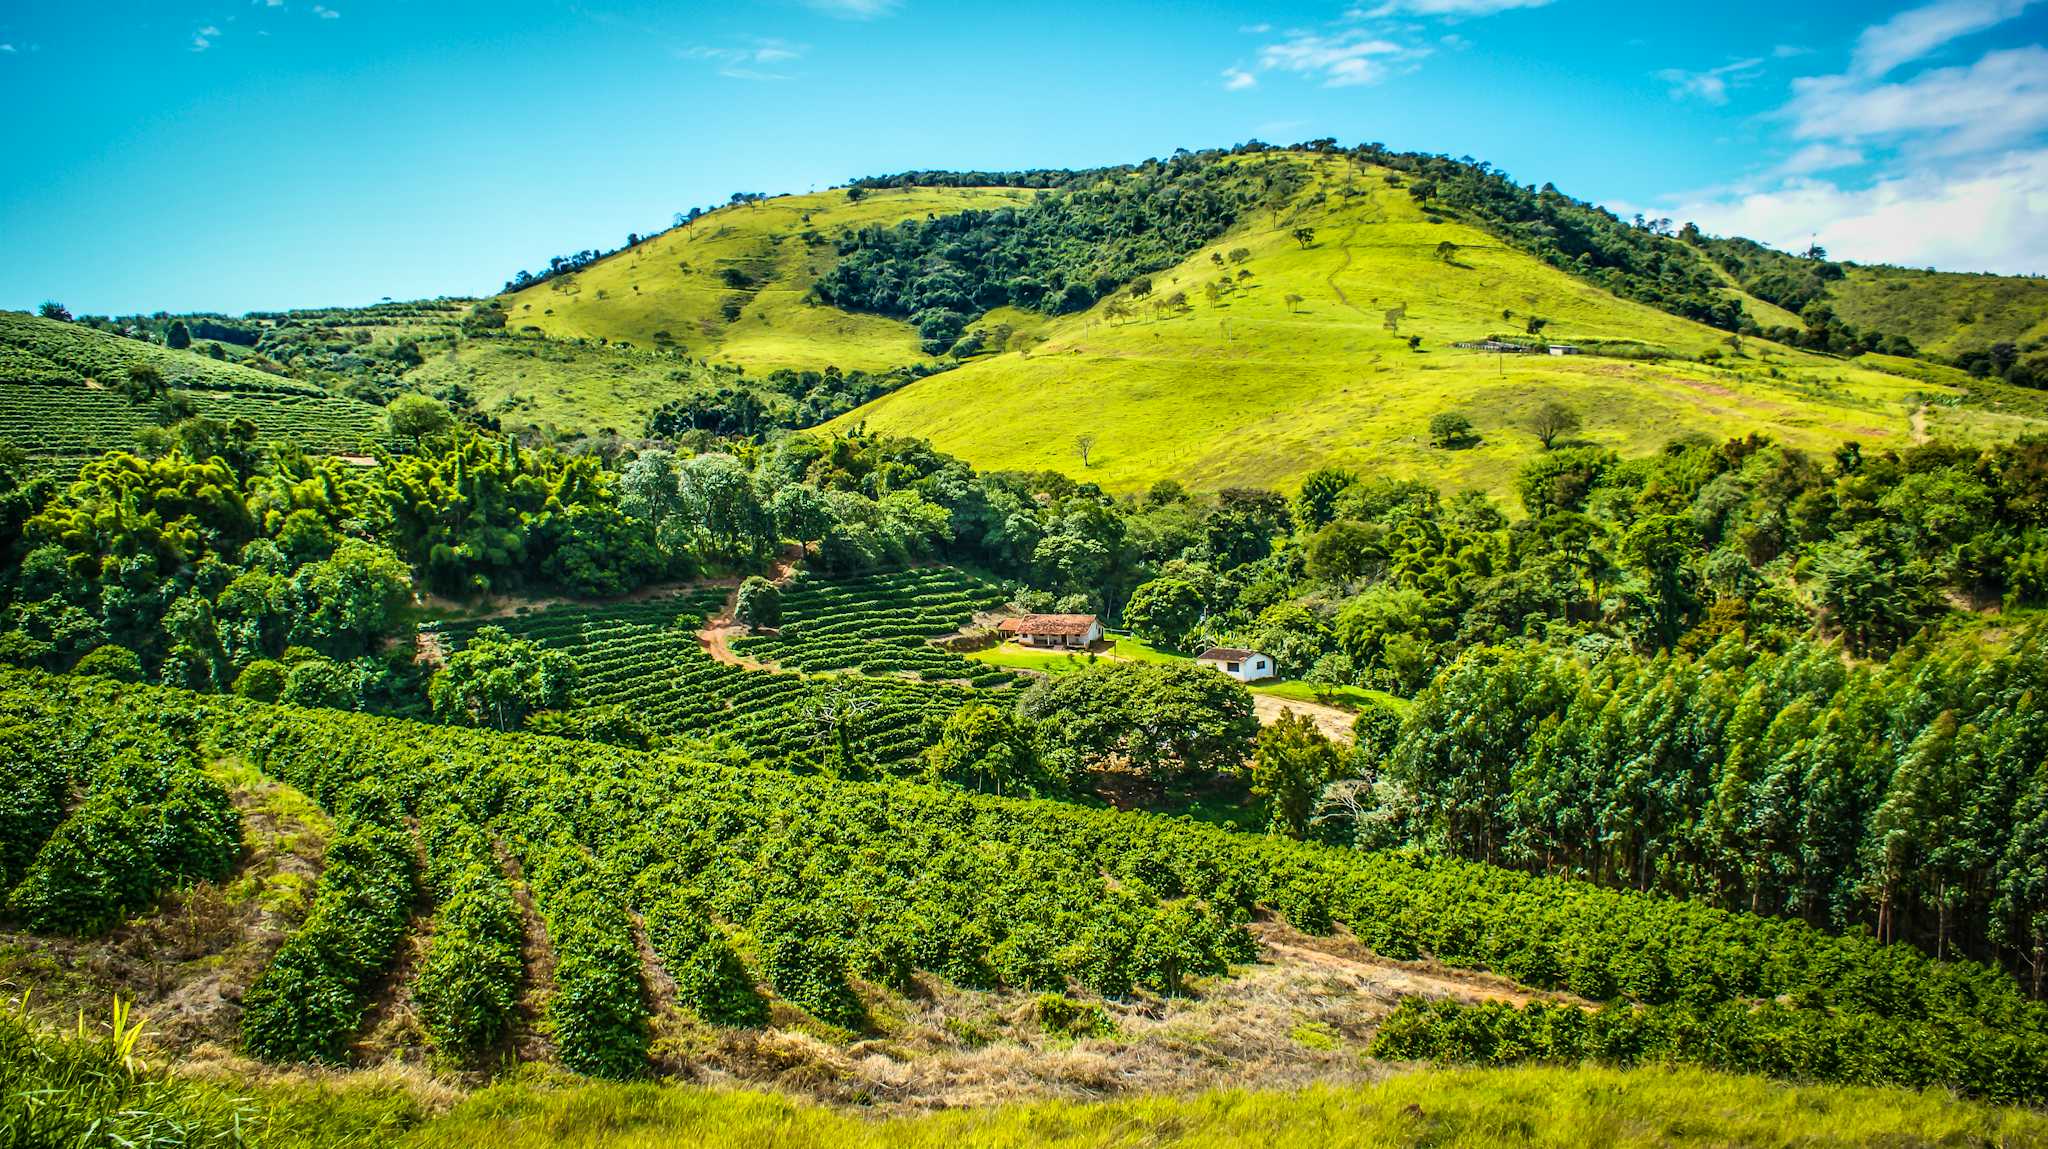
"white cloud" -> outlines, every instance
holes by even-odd
[[[1940,0],[1922,7],[1901,12],[1885,22],[1867,28],[1860,34],[1853,56],[1852,71],[1872,79],[1883,76],[1903,64],[1918,60],[1956,39],[1990,28],[2019,16],[2037,0]]]
[[[1387,60],[1418,57],[1427,54],[1427,49],[1414,50],[1362,31],[1352,31],[1333,36],[1302,33],[1262,49],[1261,68],[1320,75],[1326,88],[1374,83],[1385,76]]]
[[[1838,258],[2012,274],[2048,273],[2048,147],[2010,152],[1968,169],[1882,177],[1866,188],[1848,188],[1827,180],[1795,178],[1771,190],[1702,198],[1657,209],[1658,213],[1696,221],[1708,232],[1746,236],[1786,249],[1800,249],[1814,236]]]
[[[192,37],[189,50],[193,52],[203,52],[209,49],[213,43],[221,34],[218,27],[209,25],[201,28],[194,33]]]
[[[11,43],[0,43],[0,54],[17,54],[16,46]]]
[[[705,61],[718,65],[717,74],[734,79],[762,81],[788,79],[787,75],[766,70],[759,66],[785,63],[801,59],[808,50],[808,46],[773,37],[753,37],[745,45],[724,47],[696,46],[676,52],[680,59]]]
[[[1378,19],[1396,15],[1427,16],[1453,18],[1483,17],[1510,10],[1541,8],[1548,5],[1553,0],[1386,0],[1376,6],[1353,9],[1354,18]]]
[[[316,15],[323,19],[339,19],[341,14],[338,11],[316,4],[313,10]]]
[[[1794,96],[1782,114],[1792,121],[1792,135],[1799,140],[1895,141],[1919,153],[1938,155],[1979,153],[2017,145],[2048,128],[2048,50],[2037,44],[1985,54],[1975,64],[1922,72],[1906,82],[1872,83],[1855,76],[1840,75],[1802,78],[1793,82]]]
[[[1271,31],[1272,27],[1269,23],[1263,23],[1241,25],[1238,30],[1241,34],[1260,35]]]
[[[1742,86],[1762,76],[1762,58],[1747,58],[1701,72],[1693,72],[1680,69],[1665,69],[1658,72],[1656,77],[1671,85],[1671,96],[1675,101],[1693,97],[1717,106],[1727,103],[1729,88]]]
[[[1257,85],[1257,78],[1255,74],[1237,67],[1230,67],[1223,70],[1224,84],[1225,90],[1236,91],[1252,88]]]
[[[1817,142],[1800,149],[1773,169],[1774,174],[1784,177],[1808,175],[1860,165],[1866,158],[1862,150]]]
[[[806,6],[825,14],[839,18],[855,20],[869,20],[892,14],[900,5],[900,0],[803,0]]]

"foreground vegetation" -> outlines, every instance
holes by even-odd
[[[1406,1073],[1369,1086],[1325,1087],[1290,1093],[1248,1091],[1090,1103],[1039,1103],[886,1118],[841,1113],[770,1095],[645,1084],[615,1085],[541,1075],[494,1085],[436,1113],[392,1080],[227,1084],[171,1076],[137,1056],[134,1021],[124,1017],[111,1033],[96,1025],[78,1037],[36,1030],[11,1013],[0,1018],[0,1132],[19,1145],[238,1145],[256,1149],[327,1149],[380,1143],[422,1149],[469,1145],[603,1147],[694,1145],[1065,1147],[1098,1149],[1135,1144],[1170,1146],[1612,1146],[1703,1147],[1790,1143],[1815,1146],[1992,1144],[2018,1146],[2048,1143],[2048,1123],[2030,1111],[1993,1108],[1935,1092],[1784,1084],[1687,1070],[1526,1069]]]

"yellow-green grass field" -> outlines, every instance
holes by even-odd
[[[1009,642],[966,654],[968,658],[994,666],[1049,675],[1070,673],[1103,659],[1169,663],[1191,663],[1192,657],[1160,648],[1129,634],[1110,634],[1106,648],[1099,652],[1059,652],[1031,649]],[[1317,703],[1355,710],[1372,701],[1402,708],[1407,702],[1384,692],[1351,686],[1327,686],[1290,679],[1260,682],[1249,686],[1254,692],[1297,701]]]
[[[1910,442],[1915,409],[1956,395],[1953,389],[1755,340],[1729,346],[1726,334],[1608,294],[1458,222],[1434,222],[1405,192],[1368,168],[1349,197],[1341,162],[1325,162],[1290,213],[1256,213],[1226,237],[1155,279],[1153,299],[1129,302],[1133,317],[1111,318],[1111,302],[1045,323],[1010,350],[909,385],[828,425],[921,436],[985,469],[1055,469],[1127,492],[1168,477],[1205,489],[1253,483],[1288,488],[1304,473],[1326,463],[1431,481],[1442,487],[1500,490],[1541,446],[1520,424],[1545,400],[1562,400],[1583,415],[1583,441],[1641,455],[1686,432],[1722,437],[1762,432],[1798,446],[1827,451],[1846,438],[1874,445]],[[1542,335],[1553,342],[1630,341],[1673,353],[1657,361],[1592,356],[1499,356],[1449,345],[1522,330],[1532,314],[1550,320]],[[2015,421],[1958,405],[1929,413],[1927,432],[1962,436],[2010,434]],[[1428,443],[1429,419],[1448,409],[1466,413],[1482,437],[1477,447],[1445,451]],[[1185,313],[1161,314],[1152,301],[1180,292],[1190,301]],[[1251,258],[1219,269],[1211,257],[1241,247]],[[1081,434],[1095,439],[1086,468],[1074,443]],[[1207,288],[1227,274],[1234,287],[1212,297]],[[1316,229],[1306,248],[1291,236],[1302,225]],[[1718,365],[1692,360],[1710,351],[1725,356]],[[1386,312],[1398,307],[1406,312],[1389,330]]]
[[[2023,346],[2048,339],[2048,279],[1947,272],[1895,267],[1850,267],[1845,278],[1830,286],[1829,301],[1839,316],[1856,327],[1907,336],[1922,351],[1948,356],[1986,348],[2004,340]]]
[[[482,1091],[398,1143],[410,1149],[491,1145],[495,1149],[777,1146],[783,1149],[1138,1149],[1142,1147],[1267,1149],[1430,1146],[1447,1149],[1511,1146],[1581,1147],[1836,1146],[2032,1146],[2048,1143],[2048,1116],[1961,1101],[1944,1093],[1794,1085],[1680,1069],[1519,1068],[1406,1073],[1364,1086],[1312,1088],[1298,1092],[1239,1091],[1101,1102],[1047,1102],[964,1108],[919,1115],[876,1117],[836,1111],[771,1095],[655,1085],[517,1083]]]
[[[410,385],[430,389],[459,383],[473,394],[479,408],[499,417],[509,426],[552,427],[593,432],[611,430],[628,435],[642,434],[648,417],[659,404],[690,392],[697,369],[683,360],[633,349],[528,337],[467,340],[433,354],[405,377]]]
[[[699,358],[739,364],[756,373],[785,368],[883,369],[926,360],[910,324],[879,316],[850,313],[807,299],[814,281],[837,262],[837,237],[850,229],[972,209],[987,210],[1026,203],[1035,191],[1009,188],[913,188],[876,190],[853,202],[843,190],[788,196],[720,209],[571,275],[562,276],[504,297],[510,332],[532,327],[552,338],[629,342],[638,347],[673,346]],[[729,269],[746,276],[753,286],[735,289],[721,277]],[[740,302],[740,318],[727,321],[722,312],[729,299]]]

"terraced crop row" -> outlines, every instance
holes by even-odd
[[[0,382],[0,440],[35,456],[82,458],[133,446],[136,432],[153,424],[151,406],[135,404],[112,390]],[[385,432],[380,410],[353,400],[324,395],[253,395],[189,392],[201,415],[224,422],[249,418],[266,441],[295,442],[313,452],[345,451],[375,444]]]
[[[482,625],[492,625],[572,655],[581,670],[579,699],[588,706],[620,705],[657,734],[683,738],[727,737],[757,757],[793,766],[824,766],[837,753],[842,732],[854,757],[888,769],[909,767],[922,749],[924,717],[947,715],[972,697],[970,689],[908,680],[837,676],[822,680],[797,674],[753,671],[713,660],[694,637],[704,617],[719,611],[727,592],[714,587],[656,599],[594,606],[563,606],[516,618],[451,624],[442,631],[451,648],[458,648]]]
[[[852,670],[871,676],[913,675],[926,681],[961,680],[981,688],[1008,685],[1014,677],[932,645],[931,639],[961,629],[977,611],[999,605],[1007,596],[999,589],[952,567],[933,567],[875,574],[838,582],[804,581],[783,595],[783,623],[778,633],[735,640],[733,648],[753,659],[811,673]]]

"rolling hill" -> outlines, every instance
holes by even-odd
[[[1916,378],[1727,333],[1622,299],[1502,243],[1485,230],[1418,203],[1383,169],[1355,180],[1340,162],[1303,156],[1314,175],[1283,212],[1253,212],[1229,235],[1154,279],[1148,298],[1112,297],[1079,314],[1055,317],[994,313],[983,323],[1014,322],[1007,349],[889,394],[830,425],[931,438],[938,447],[988,468],[1057,469],[1121,491],[1170,477],[1199,486],[1286,485],[1325,463],[1497,491],[1540,446],[1520,425],[1544,401],[1560,400],[1584,416],[1584,441],[1639,455],[1689,431],[1721,436],[1761,431],[1798,445],[1824,450],[1844,439],[1899,445],[1921,435],[2003,434],[2032,423],[2032,416],[1985,410],[1961,373]],[[1452,347],[1502,333],[1525,338],[1531,316],[1547,320],[1540,337],[1600,354],[1509,355]],[[1469,416],[1480,444],[1457,451],[1429,445],[1431,416],[1451,409]],[[1776,316],[1730,287],[1768,325]],[[1094,439],[1085,466],[1076,440]]]
[[[809,302],[811,284],[837,260],[836,238],[850,229],[961,211],[1024,204],[1035,194],[1026,188],[909,188],[880,190],[852,199],[845,190],[786,196],[728,207],[646,240],[580,271],[555,277],[503,297],[511,331],[672,350],[764,372],[780,368],[881,370],[922,360],[915,330],[907,323],[878,316],[854,314]]]
[[[383,412],[369,404],[330,393],[317,384],[287,378],[185,350],[176,350],[85,326],[12,312],[0,312],[0,440],[37,458],[68,462],[108,450],[134,447],[136,431],[161,424],[168,413],[146,402],[133,401],[116,389],[135,366],[155,369],[173,398],[193,412],[224,422],[248,418],[264,439],[293,442],[315,452],[352,451],[372,445],[384,436]]]

